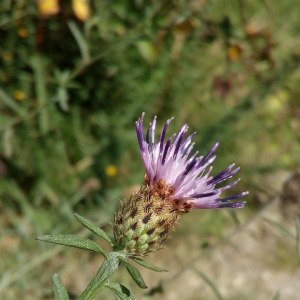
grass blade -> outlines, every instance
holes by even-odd
[[[49,126],[49,122],[48,118],[47,111],[45,107],[47,103],[47,91],[45,79],[46,77],[44,73],[44,61],[41,57],[37,56],[33,56],[31,59],[31,65],[34,72],[34,78],[36,95],[38,104],[38,108],[40,109],[39,116],[39,124],[40,130],[42,134],[46,134],[48,132]]]
[[[81,55],[83,62],[84,65],[89,63],[90,59],[89,50],[88,45],[83,35],[75,23],[76,22],[70,21],[69,20],[68,25],[77,43],[81,53]]]
[[[202,278],[212,289],[214,293],[217,297],[220,300],[224,300],[224,299],[213,282],[203,273],[200,271],[194,268],[189,268],[192,270]]]
[[[299,267],[300,265],[300,217],[298,217],[296,221],[296,225],[297,239],[297,249],[298,259]]]
[[[264,219],[264,220],[271,224],[272,225],[273,225],[283,233],[288,236],[293,238],[294,240],[295,238],[295,236],[291,233],[284,227],[280,224],[272,220],[265,218]]]

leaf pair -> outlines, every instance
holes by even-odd
[[[119,259],[125,266],[128,272],[131,276],[135,282],[140,288],[145,289],[147,288],[147,285],[145,283],[141,274],[136,267],[127,262],[127,259],[120,257]],[[154,271],[161,272],[166,271],[166,270],[159,268],[139,258],[135,257],[129,257],[137,263],[144,267]]]

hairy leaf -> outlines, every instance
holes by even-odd
[[[168,272],[167,270],[157,267],[139,258],[135,257],[129,257],[137,263],[144,267],[157,272]]]
[[[74,213],[74,214],[76,218],[81,224],[94,233],[100,237],[105,240],[112,245],[113,245],[112,241],[111,240],[102,229],[97,226],[90,221],[85,218],[81,216],[76,213]]]
[[[60,234],[56,235],[47,235],[40,237],[37,238],[37,240],[52,243],[68,246],[87,250],[100,254],[106,258],[107,258],[107,256],[103,249],[97,244],[93,241],[88,239],[85,239],[74,235],[68,234],[66,235]]]
[[[147,288],[147,286],[144,281],[140,273],[137,268],[130,264],[124,260],[122,260],[127,270],[133,279],[140,288],[145,289]]]
[[[135,298],[131,291],[124,286],[120,284],[114,283],[109,283],[105,285],[105,286],[113,290],[117,296],[118,297],[122,300],[134,300]]]
[[[58,274],[56,272],[53,276],[53,290],[55,297],[56,300],[69,300],[69,296],[67,291],[62,282]]]

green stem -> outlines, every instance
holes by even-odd
[[[104,261],[96,275],[81,295],[78,299],[79,300],[89,300],[94,298],[94,297],[107,282],[114,272],[118,269],[119,265],[119,261],[118,257],[123,256],[120,252],[111,252],[106,260]]]

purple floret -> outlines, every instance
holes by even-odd
[[[189,156],[194,146],[192,139],[195,134],[194,132],[185,139],[183,138],[188,130],[188,125],[186,124],[182,127],[178,135],[174,135],[166,141],[166,135],[168,127],[173,118],[167,120],[159,138],[159,142],[155,143],[156,117],[150,125],[144,140],[144,112],[141,117],[136,123],[136,130],[142,158],[146,169],[148,184],[154,185],[161,181],[174,188],[174,192],[169,197],[171,201],[174,200],[187,201],[193,205],[193,208],[205,209],[214,208],[223,208],[227,207],[234,208],[240,208],[244,207],[245,201],[236,201],[249,193],[245,192],[225,198],[220,198],[222,192],[235,186],[239,180],[225,186],[217,188],[216,185],[230,178],[239,171],[239,167],[233,169],[234,163],[214,177],[210,175],[212,169],[211,165],[216,158],[215,152],[220,143],[216,143],[206,156],[198,156],[198,151],[191,156]]]

